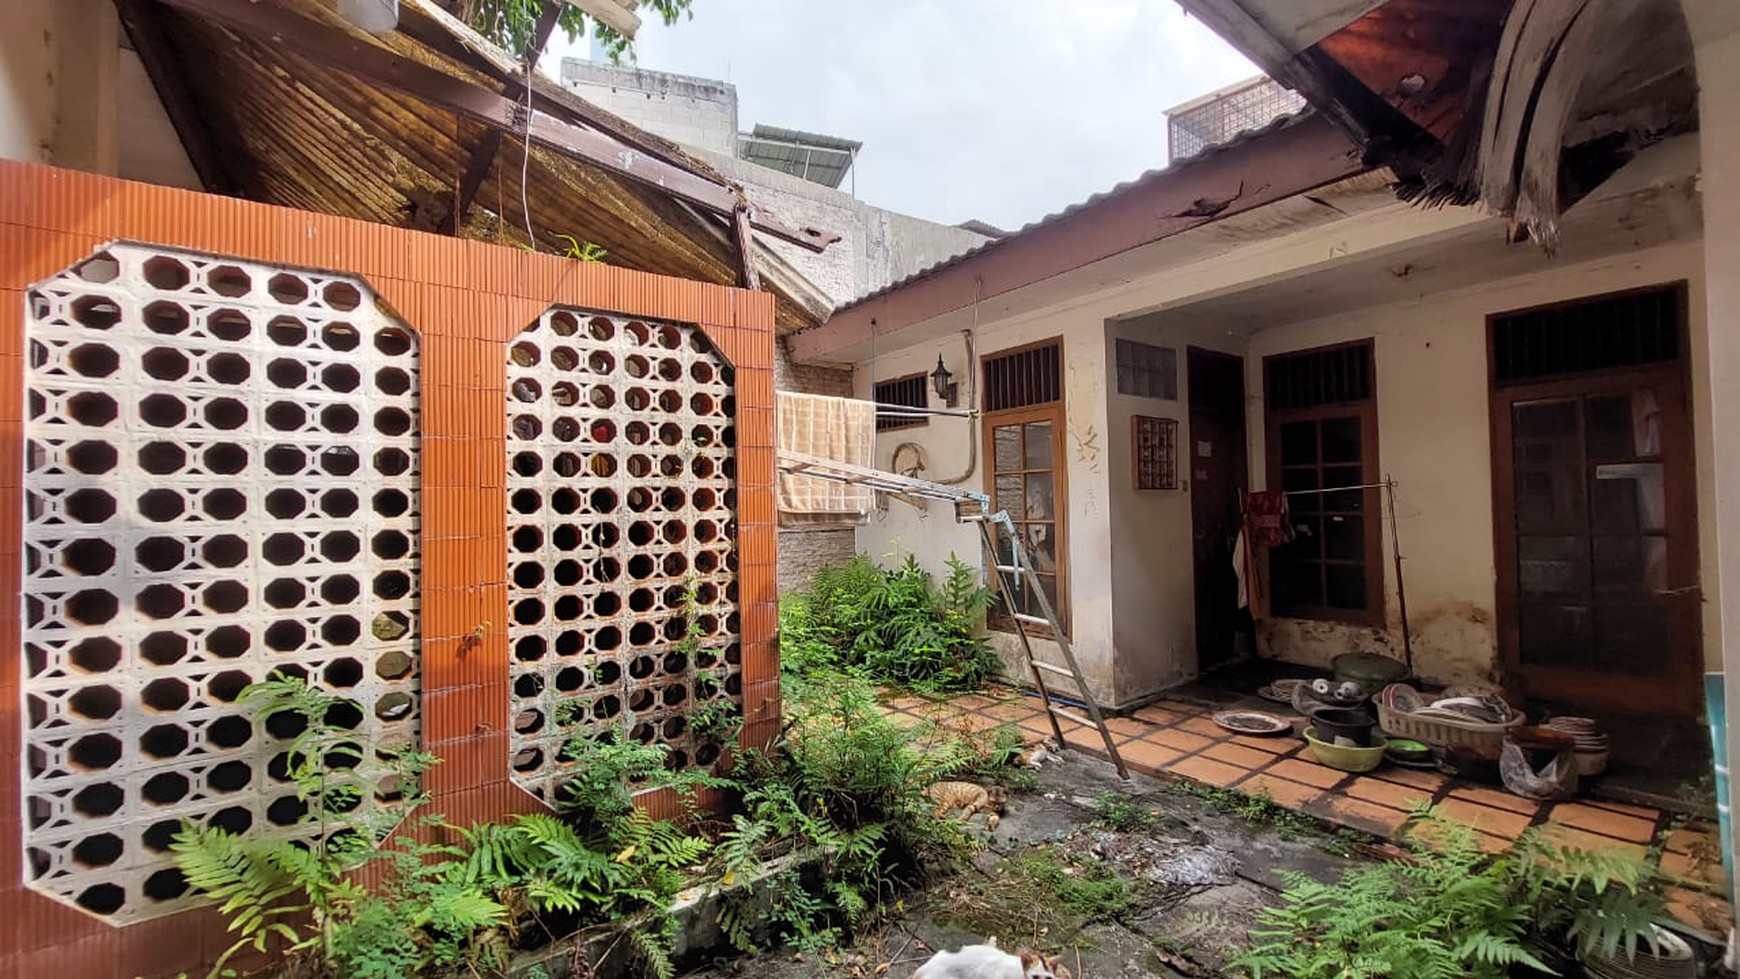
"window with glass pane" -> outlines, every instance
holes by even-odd
[[[1059,593],[1061,509],[1057,445],[1058,421],[1044,412],[1023,412],[1026,418],[1003,423],[989,418],[994,506],[1009,513],[1047,601],[1063,622],[1065,617]],[[1044,615],[1029,583],[1024,583],[1022,593],[1015,596],[1015,605],[1023,614]],[[1012,564],[1013,556],[1008,540],[1002,539],[998,564]]]
[[[1379,562],[1381,522],[1376,492],[1362,488],[1376,482],[1375,403],[1372,398],[1369,343],[1269,358],[1265,362],[1267,402],[1269,486],[1287,492],[1295,540],[1268,552],[1274,613],[1297,618],[1376,620],[1382,615],[1382,570]]]

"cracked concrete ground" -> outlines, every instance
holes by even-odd
[[[935,950],[982,942],[988,937],[960,924],[967,895],[995,894],[1001,875],[1038,847],[1055,847],[1086,865],[1097,861],[1129,879],[1143,878],[1134,907],[1113,922],[1044,915],[1058,928],[1045,934],[996,935],[1003,947],[1035,943],[1058,955],[1077,979],[1209,976],[1241,948],[1256,913],[1274,899],[1284,869],[1329,882],[1360,857],[1338,855],[1330,850],[1362,849],[1364,843],[1291,824],[1281,828],[1248,822],[1215,800],[1170,783],[1140,776],[1121,782],[1110,765],[1075,751],[1040,771],[1037,790],[1013,794],[999,826],[970,866],[907,898],[903,914],[831,956],[798,956],[789,950],[763,953],[692,974],[701,979],[737,976],[907,979]],[[1093,822],[1094,803],[1104,792],[1120,792],[1132,806],[1155,813],[1147,829],[1114,834]]]

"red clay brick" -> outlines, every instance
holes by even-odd
[[[1549,815],[1549,821],[1628,842],[1646,843],[1652,839],[1654,831],[1654,820],[1641,819],[1577,803],[1558,803]]]
[[[1324,788],[1329,788],[1343,779],[1346,773],[1303,759],[1288,758],[1278,761],[1265,773]]]
[[[1208,758],[1197,756],[1184,759],[1172,765],[1169,769],[1171,773],[1212,785],[1223,787],[1231,785],[1249,774],[1248,770]]]

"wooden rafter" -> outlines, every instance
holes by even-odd
[[[453,235],[463,226],[476,195],[498,154],[505,137],[503,129],[491,127],[484,132],[472,154],[462,175],[451,210],[439,222],[438,233]],[[528,71],[536,65],[556,27],[562,10],[562,0],[544,0],[531,45],[526,54]],[[505,82],[504,95],[518,99],[525,98],[526,83],[510,79]]]
[[[209,192],[229,196],[240,196],[241,187],[224,162],[227,155],[219,151],[217,136],[205,123],[204,116],[193,97],[181,59],[173,51],[162,23],[160,8],[149,0],[113,0],[118,16],[204,189]]]
[[[623,179],[646,185],[729,220],[743,201],[739,189],[659,159],[633,152],[607,132],[577,126],[533,108],[528,119],[524,104],[370,42],[362,41],[347,31],[312,20],[269,0],[238,2],[231,0],[160,0],[165,4],[324,63],[367,83],[403,93],[429,105],[451,111],[500,130],[516,133]],[[793,228],[758,210],[750,218],[756,229],[818,253],[839,239],[839,235],[811,228]]]

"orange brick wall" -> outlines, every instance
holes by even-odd
[[[205,910],[118,928],[50,900],[23,886],[19,709],[23,339],[26,290],[112,240],[121,239],[356,275],[365,279],[419,335],[422,420],[422,735],[425,746],[443,759],[428,777],[436,808],[457,822],[495,819],[541,805],[509,780],[505,454],[506,343],[553,304],[698,325],[735,369],[740,590],[745,743],[767,743],[780,724],[775,646],[777,550],[773,496],[773,301],[768,294],[663,277],[288,209],[0,160],[0,530],[0,647],[7,659],[0,671],[0,976],[149,977],[197,970],[227,944],[219,920]],[[649,807],[667,811],[673,800],[654,799]]]

